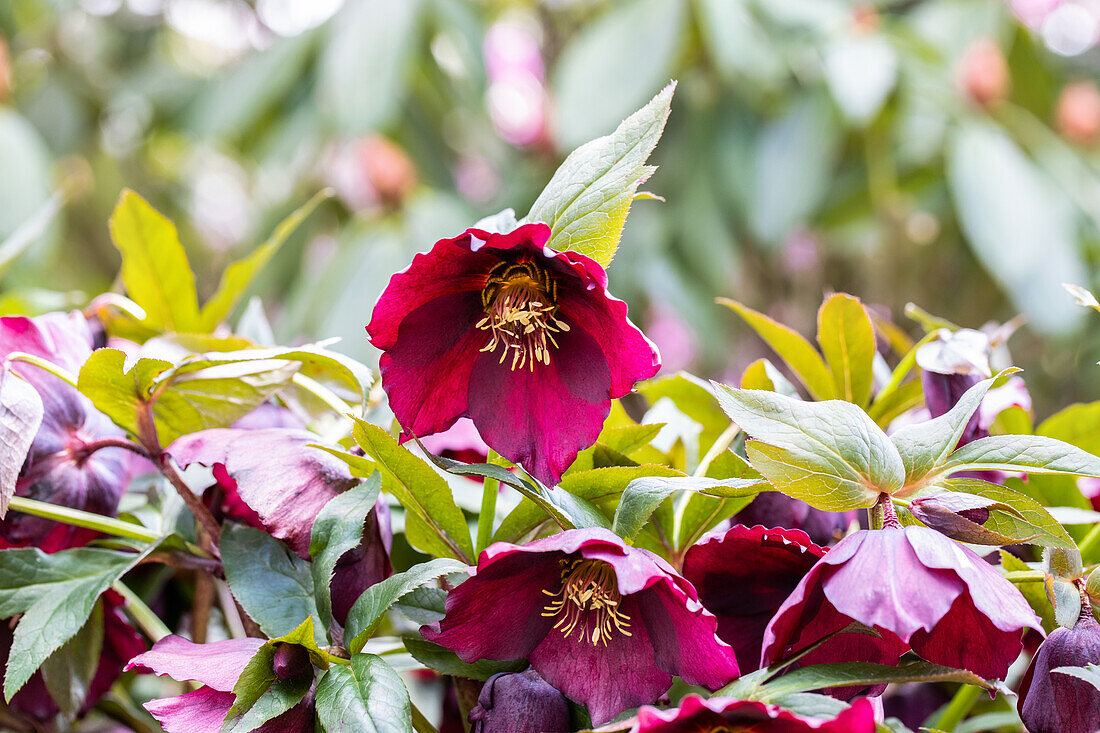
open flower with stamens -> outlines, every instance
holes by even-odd
[[[456,238],[439,240],[429,252],[416,255],[408,268],[394,275],[376,305],[367,331],[373,344],[384,352],[380,361],[383,387],[406,436],[422,436],[446,431],[461,417],[470,417],[487,445],[546,483],[555,483],[581,450],[594,443],[609,412],[610,400],[628,394],[636,382],[652,377],[661,366],[656,348],[627,318],[627,305],[608,294],[606,272],[588,256],[546,248],[551,230],[542,223],[523,225],[509,233],[495,234],[472,228]]]
[[[445,619],[421,629],[423,636],[452,650],[465,661],[528,659],[537,674],[569,698],[588,707],[593,722],[599,726],[627,708],[654,701],[671,686],[674,674],[690,684],[716,689],[739,675],[734,650],[716,638],[716,619],[700,605],[694,588],[659,557],[645,550],[625,545],[619,537],[604,529],[569,530],[523,546],[497,542],[482,553],[473,576],[448,593]]]

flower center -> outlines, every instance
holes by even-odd
[[[480,351],[494,353],[499,347],[501,351],[500,364],[511,355],[511,370],[527,367],[533,372],[535,362],[550,365],[550,347],[559,347],[552,334],[569,330],[569,325],[555,318],[557,287],[549,275],[530,262],[516,263],[502,262],[490,271],[488,281],[481,295],[486,316],[476,324],[479,329],[489,331],[492,338]]]
[[[558,617],[553,628],[561,630],[566,639],[576,630],[594,645],[602,642],[605,646],[616,630],[624,636],[631,636],[629,629],[630,617],[618,610],[622,600],[612,567],[603,561],[587,559],[562,559],[561,588],[556,593],[544,589],[543,593],[554,598],[544,608],[542,617]]]

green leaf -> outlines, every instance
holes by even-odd
[[[28,453],[43,419],[44,409],[41,397],[37,391],[30,383],[13,373],[7,364],[0,366],[0,446],[4,447],[0,455],[0,519],[5,516],[10,501],[16,490],[16,483],[22,470]]]
[[[471,565],[474,552],[468,525],[462,512],[455,504],[451,491],[445,481],[431,466],[402,447],[381,428],[357,419],[353,431],[355,442],[375,461],[383,476],[383,489],[396,497],[406,510],[406,536],[410,543],[419,550],[435,556],[449,556]]]
[[[1100,455],[1100,402],[1072,404],[1047,418],[1034,430],[1035,434],[1064,441],[1090,453]],[[1038,499],[1047,506],[1074,506],[1082,508],[1090,508],[1089,500],[1080,491],[1075,477],[1063,475],[1032,475],[1029,479],[1026,489],[1028,494]]]
[[[1051,670],[1051,674],[1065,674],[1082,680],[1090,684],[1100,691],[1100,666],[1091,663],[1083,666],[1064,666],[1055,668]]]
[[[1028,542],[1036,545],[1076,550],[1076,544],[1066,531],[1043,506],[1030,497],[1003,486],[972,478],[953,478],[942,482],[948,490],[979,496],[1009,508],[1006,510],[991,506],[989,519],[983,524],[983,528],[1012,538],[1017,542]]]
[[[347,648],[353,653],[358,653],[369,637],[373,634],[387,609],[414,590],[443,575],[467,570],[468,566],[458,561],[447,558],[440,558],[416,565],[408,570],[394,575],[366,589],[354,603],[348,614],[345,637]]]
[[[392,608],[419,626],[440,621],[445,615],[445,603],[447,592],[441,588],[429,586],[424,586],[416,589],[406,594],[393,604]]]
[[[122,278],[130,298],[146,311],[145,324],[167,330],[187,332],[198,330],[200,325],[195,282],[190,266],[174,225],[133,191],[125,189],[109,221],[110,236],[122,255]]]
[[[322,725],[328,733],[392,733],[413,730],[411,707],[408,693],[399,675],[378,656],[369,654],[354,654],[349,665],[333,665],[319,681],[316,696],[316,711]]]
[[[1031,607],[1040,618],[1044,629],[1048,634],[1056,627],[1053,614],[1053,609],[1046,595],[1043,580],[1036,580],[1027,582],[1014,582],[1015,586],[1028,602]],[[1026,563],[1003,549],[999,552],[1002,570],[1006,573],[1030,572],[1031,568]]]
[[[263,645],[249,661],[232,689],[235,699],[221,727],[222,733],[248,733],[299,704],[309,691],[313,682],[313,675],[303,675],[280,681],[275,674],[273,667],[276,645],[269,642]]]
[[[815,400],[827,400],[837,396],[832,372],[814,346],[794,330],[736,301],[720,298],[717,302],[726,306],[742,317],[791,369]]]
[[[94,351],[82,367],[78,376],[78,388],[93,404],[100,411],[107,415],[116,425],[134,435],[138,434],[137,415],[149,399],[155,378],[172,366],[170,362],[157,359],[140,359],[126,372],[126,354],[118,349],[103,348]]]
[[[0,550],[0,617],[6,618],[23,613],[14,633],[4,680],[4,696],[8,702],[48,657],[75,635],[85,624],[99,596],[126,572],[140,561],[145,555],[87,548],[67,550],[48,555],[35,548]]]
[[[677,548],[687,548],[694,544],[706,533],[750,504],[756,495],[729,499],[712,497],[701,493],[691,493],[679,511],[679,532],[676,544]],[[711,478],[757,478],[760,474],[742,458],[728,449],[717,456],[709,465],[706,475]]]
[[[906,473],[906,491],[918,487],[927,474],[943,462],[955,448],[971,417],[978,408],[986,394],[997,379],[993,378],[982,381],[967,390],[947,413],[925,422],[904,426],[890,436],[902,457]],[[1018,370],[1005,370],[1010,373]]]
[[[420,637],[405,636],[402,640],[408,652],[423,665],[440,673],[440,674],[479,680],[486,680],[494,674],[505,672],[519,672],[529,665],[526,660],[498,661],[484,659],[473,663],[465,663],[454,653],[443,647],[427,641]]]
[[[330,191],[324,190],[315,195],[308,201],[278,224],[272,236],[246,257],[229,265],[224,272],[218,289],[203,306],[200,313],[201,330],[208,333],[213,332],[214,328],[228,318],[256,275],[270,260],[302,222],[326,199],[331,195]]]
[[[865,408],[870,398],[873,378],[872,365],[877,348],[873,323],[862,303],[858,299],[846,294],[837,293],[825,300],[818,313],[818,340],[831,372],[836,396]]]
[[[84,704],[99,665],[103,643],[104,629],[103,604],[98,601],[81,629],[63,645],[47,658],[40,669],[44,683],[49,694],[67,720],[74,720]]]
[[[328,644],[325,634],[326,625],[322,622],[315,602],[312,575],[308,564],[267,533],[249,526],[230,524],[224,528],[219,546],[227,581],[234,596],[248,615],[257,622],[266,635],[273,638],[288,634],[300,625],[303,619],[313,617],[317,644],[323,646]]]
[[[891,440],[859,407],[844,401],[805,402],[766,391],[732,389],[712,381],[720,405],[730,418],[755,440],[747,446],[750,463],[779,490],[820,509],[839,511],[872,506],[881,492],[889,493],[903,486],[905,472],[901,457]]]
[[[957,449],[934,471],[934,475],[945,475],[974,470],[997,470],[1044,474],[1065,474],[1081,476],[1100,477],[1100,458],[1062,441],[1038,435],[1032,436],[1004,435],[981,438]]]
[[[362,543],[364,524],[367,516],[375,507],[381,484],[380,477],[375,473],[365,482],[335,497],[322,507],[313,522],[309,551],[312,561],[310,565],[313,581],[314,596],[320,619],[327,627],[332,621],[330,584],[337,561],[348,551]]]
[[[626,486],[615,514],[612,530],[628,541],[635,536],[661,503],[678,491],[699,492],[722,498],[753,496],[761,491],[761,485],[767,483],[762,479],[755,478],[741,479],[719,479],[692,477],[666,477],[649,476],[636,479]]]
[[[789,694],[832,687],[862,686],[889,683],[920,682],[950,682],[975,685],[987,690],[996,690],[995,685],[970,672],[921,661],[913,663],[895,666],[857,662],[834,663],[814,665],[793,670],[758,688],[752,696],[756,701],[771,702]]]
[[[686,372],[680,372],[670,376],[657,378],[639,386],[639,391],[646,399],[651,407],[663,398],[668,398],[681,413],[703,426],[703,431],[700,437],[700,451],[706,451],[718,436],[729,426],[729,420],[716,404],[712,391],[707,382]]]
[[[644,107],[623,121],[611,135],[588,142],[567,157],[535,202],[525,220],[531,222],[544,222],[550,226],[552,234],[547,246],[560,251],[573,251],[590,257],[606,267],[616,252],[628,211],[637,188],[656,169],[646,165],[646,160],[659,141],[668,116],[675,86],[672,82]]]

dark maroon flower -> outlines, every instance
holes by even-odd
[[[630,733],[723,733],[735,731],[758,733],[873,733],[876,728],[874,712],[869,700],[861,698],[830,720],[796,714],[774,705],[759,702],[718,697],[707,699],[694,695],[687,695],[677,709],[661,710],[646,706],[640,709],[636,723]]]
[[[636,382],[654,376],[661,365],[655,346],[627,319],[627,305],[607,294],[607,275],[598,263],[580,254],[546,248],[551,229],[541,223],[524,225],[504,235],[471,228],[456,238],[439,240],[430,252],[416,255],[409,267],[393,276],[378,302],[367,330],[372,343],[384,352],[380,361],[383,387],[406,436],[444,432],[461,417],[471,417],[483,439],[501,455],[517,463],[543,482],[555,484],[580,450],[594,444],[610,410],[610,400],[628,394]]]
[[[696,589],[703,606],[717,617],[719,637],[733,647],[743,673],[757,669],[761,651],[761,640],[769,621],[805,575],[825,553],[825,549],[811,542],[806,533],[796,530],[735,525],[727,531],[710,533],[689,549],[684,557],[683,575]]]
[[[928,661],[971,671],[985,678],[1002,678],[1021,651],[1021,631],[1028,627],[1042,633],[1037,616],[1014,586],[974,552],[932,530],[922,526],[889,526],[881,530],[860,530],[838,542],[805,576],[768,625],[763,641],[762,664],[772,664],[856,622],[877,630],[881,638],[855,633],[839,633],[801,659],[800,663],[859,661],[892,664],[909,648]]]
[[[1056,670],[1061,667],[1081,667],[1091,664],[1100,666],[1100,628],[1087,602],[1073,629],[1056,628],[1041,645],[1026,671],[1020,685],[1017,707],[1022,720],[1030,733],[1093,733],[1100,729],[1100,690],[1087,681]]]
[[[318,442],[317,436],[306,431],[287,428],[212,429],[178,438],[167,451],[182,467],[196,462],[211,467],[217,485],[224,493],[221,509],[229,516],[261,529],[282,540],[303,559],[307,559],[313,522],[321,509],[336,495],[358,484],[345,463],[322,450],[309,446]],[[343,626],[352,605],[363,591],[391,574],[389,555],[392,543],[388,506],[380,499],[364,521],[364,542],[338,559],[331,585],[333,617]]]
[[[768,491],[758,494],[748,506],[737,514],[734,519],[739,523],[746,526],[759,525],[801,530],[807,534],[812,542],[823,546],[833,544],[847,532],[853,522],[857,521],[857,511],[833,512],[816,509],[800,500],[789,497],[777,491]]]
[[[168,733],[220,733],[223,722],[235,699],[233,688],[248,662],[265,642],[254,638],[233,639],[203,644],[196,644],[172,634],[157,642],[152,649],[131,659],[126,668],[162,676],[166,675],[178,681],[194,681],[203,684],[198,690],[174,697],[151,700],[143,705]],[[312,691],[297,705],[256,729],[257,733],[310,733],[314,728]]]
[[[471,733],[568,733],[570,729],[570,719],[568,702],[564,696],[540,677],[534,669],[529,668],[521,673],[501,673],[491,676],[485,683],[478,696],[478,704],[470,712],[468,718],[472,725]]]
[[[136,457],[116,447],[90,452],[86,446],[99,440],[123,437],[123,433],[71,386],[40,368],[23,362],[11,362],[11,369],[32,384],[43,398],[44,416],[16,485],[16,495],[110,516],[114,515],[131,473],[139,469],[134,463]],[[0,358],[17,351],[43,358],[75,374],[100,343],[101,332],[78,312],[48,314],[34,318],[11,316],[0,318]],[[0,524],[0,547],[34,545],[48,552],[84,544],[96,535],[92,531],[13,511]]]
[[[146,643],[140,634],[129,624],[122,610],[125,604],[124,599],[114,591],[109,589],[102,595],[103,611],[103,638],[99,661],[78,715],[83,716],[99,701],[119,677],[127,660],[146,650]],[[41,671],[34,673],[24,686],[14,695],[8,705],[15,713],[35,721],[42,722],[51,720],[61,712],[47,690]],[[6,666],[12,642],[12,627],[7,619],[0,622],[0,668]]]
[[[569,698],[587,706],[594,724],[606,722],[625,709],[653,701],[670,687],[674,674],[688,683],[716,689],[739,675],[733,649],[715,637],[716,619],[698,603],[695,589],[660,558],[646,550],[627,546],[619,537],[604,529],[569,530],[522,546],[498,542],[482,552],[473,576],[448,593],[445,619],[420,630],[427,639],[455,651],[463,661],[527,659],[542,678]]]

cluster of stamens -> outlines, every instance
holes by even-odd
[[[478,329],[490,331],[491,339],[480,351],[492,353],[501,348],[500,363],[504,363],[511,354],[511,370],[527,367],[532,371],[536,362],[550,365],[550,347],[559,347],[552,334],[568,331],[570,326],[555,317],[556,311],[557,284],[549,275],[530,262],[514,263],[502,262],[490,271],[488,281],[481,295],[486,315],[476,324]]]
[[[625,636],[630,636],[630,617],[619,610],[622,599],[612,567],[599,559],[561,559],[561,589],[555,592],[544,589],[543,593],[554,598],[543,608],[542,617],[558,617],[553,629],[559,629],[566,639],[575,631],[595,646],[602,642],[605,646],[616,630]]]

